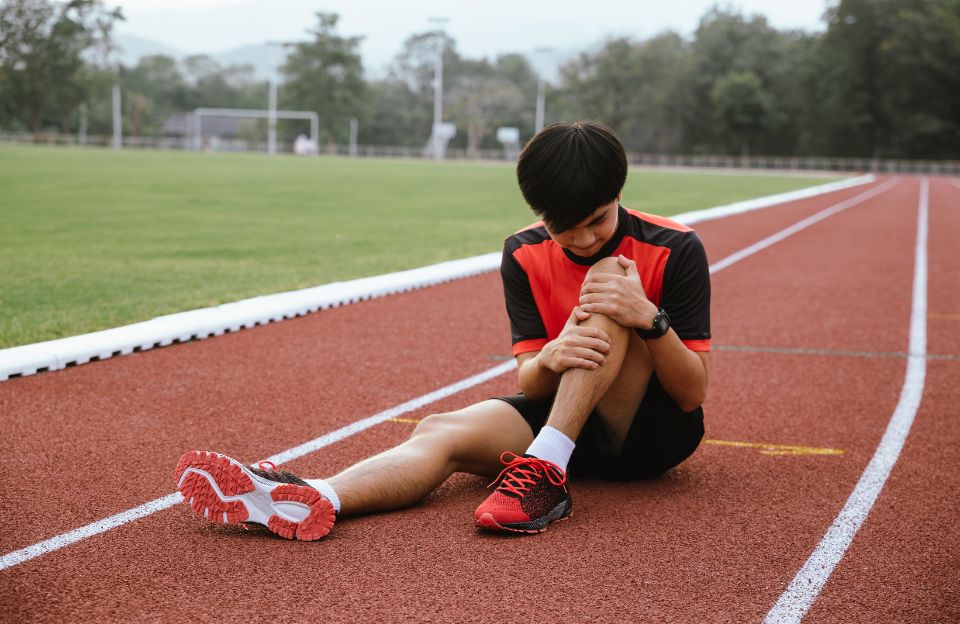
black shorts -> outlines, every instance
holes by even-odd
[[[681,463],[695,451],[703,437],[704,432],[702,407],[689,412],[683,412],[674,400],[668,395],[654,374],[649,383],[647,390],[632,423],[620,454],[614,453],[606,430],[596,413],[591,414],[579,436],[567,470],[571,476],[596,477],[615,480],[631,480],[652,478]],[[496,398],[512,405],[527,422],[535,436],[545,424],[553,402],[552,398],[539,401],[529,400],[522,394]]]

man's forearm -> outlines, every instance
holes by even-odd
[[[684,411],[690,411],[701,405],[706,397],[708,379],[705,365],[700,356],[686,347],[672,329],[660,338],[646,341],[658,379],[665,390]]]

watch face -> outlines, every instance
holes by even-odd
[[[641,337],[645,339],[654,339],[663,336],[669,329],[669,318],[666,313],[662,308],[654,318],[650,329],[640,331]]]
[[[669,318],[666,312],[661,309],[655,318],[654,327],[651,329],[655,330],[658,336],[664,335],[669,329]]]
[[[660,333],[665,333],[668,328],[668,321],[665,315],[661,314],[658,314],[657,321],[657,331]]]

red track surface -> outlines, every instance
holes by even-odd
[[[343,521],[321,542],[303,544],[201,522],[181,504],[0,572],[0,619],[7,621],[107,620],[247,620],[642,621],[761,621],[831,524],[873,453],[900,395],[907,344],[919,179],[904,179],[893,190],[833,216],[715,275],[710,397],[705,407],[708,439],[844,449],[843,455],[765,455],[754,449],[705,444],[689,461],[659,480],[634,484],[574,481],[575,517],[538,536],[514,538],[476,532],[471,511],[485,496],[482,479],[459,474],[414,510]],[[284,323],[0,384],[0,412],[5,429],[0,476],[1,555],[171,493],[174,464],[184,450],[209,447],[252,462],[496,365],[510,354],[498,276],[489,275],[328,311]],[[960,190],[943,179],[931,179],[930,209],[928,353],[927,381],[921,408],[902,454],[871,514],[806,619],[813,622],[960,621],[960,455],[955,451],[960,438],[960,297],[956,232],[960,231]],[[860,191],[863,187],[697,226],[714,261]],[[388,421],[287,465],[305,476],[326,475],[404,439],[412,425]],[[406,416],[415,418],[516,389],[514,375],[508,374]]]

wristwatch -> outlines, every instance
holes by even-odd
[[[646,340],[659,338],[666,334],[670,327],[670,321],[669,317],[664,309],[660,308],[657,314],[654,318],[650,329],[637,329],[637,333],[641,338]]]

